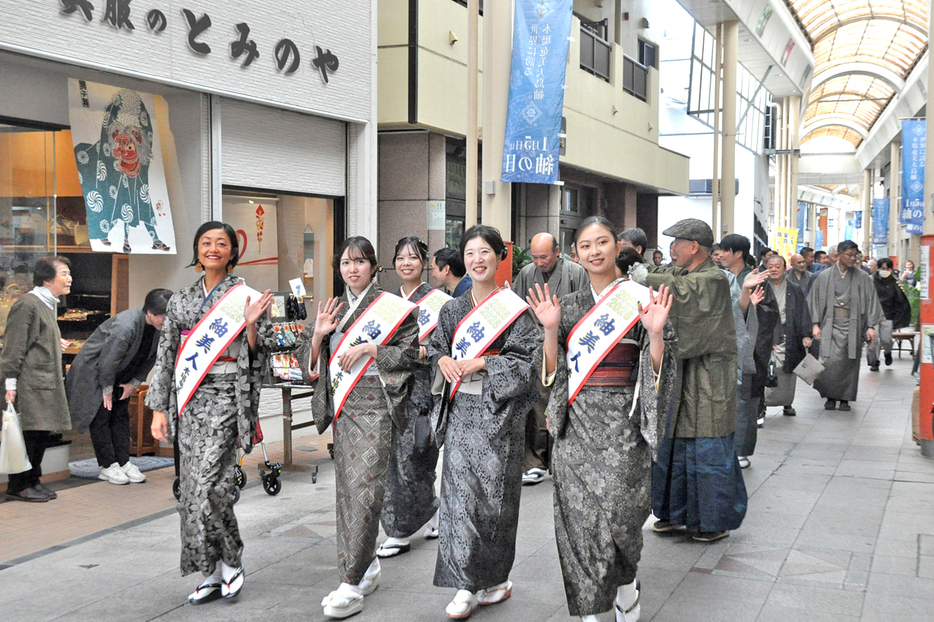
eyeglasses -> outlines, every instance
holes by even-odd
[[[858,253],[852,253],[848,252],[846,253],[842,253],[842,255],[852,259],[856,259],[858,257]]]

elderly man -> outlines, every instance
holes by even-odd
[[[663,284],[671,288],[674,303],[669,317],[678,335],[678,359],[681,375],[680,388],[653,470],[653,512],[659,520],[652,527],[658,533],[686,528],[697,530],[694,540],[712,542],[728,536],[729,530],[738,528],[746,514],[747,494],[733,443],[735,425],[737,352],[732,305],[727,277],[712,261],[708,252],[713,243],[713,233],[706,223],[697,219],[685,219],[665,230],[664,234],[675,238],[671,248],[672,268],[650,267],[646,285],[657,287]]]
[[[530,246],[532,262],[521,269],[513,285],[513,290],[524,299],[530,290],[537,285],[543,288],[547,282],[551,293],[561,297],[589,286],[589,279],[584,268],[576,263],[566,260],[561,256],[556,238],[548,233],[538,233],[532,238]],[[550,392],[537,379],[539,399],[528,414],[526,425],[525,470],[523,477],[523,485],[533,485],[542,481],[550,464],[550,454],[551,438],[546,426],[545,413]]]
[[[798,286],[802,291],[806,299],[810,289],[811,283],[815,275],[807,270],[807,264],[802,254],[793,254],[790,259],[791,268],[787,272],[786,277],[788,281]]]
[[[864,341],[871,341],[876,338],[875,326],[883,320],[883,314],[872,278],[856,267],[858,252],[856,242],[845,240],[837,246],[838,263],[815,277],[808,299],[808,305],[813,324],[813,337],[820,341],[820,357],[825,369],[816,380],[814,386],[826,400],[825,409],[834,411],[839,400],[839,410],[850,411],[849,402],[855,400],[857,395],[860,361]]]
[[[806,349],[811,346],[811,320],[807,305],[806,296],[802,290],[791,278],[794,268],[786,274],[785,260],[781,255],[775,255],[769,259],[768,266],[769,283],[775,295],[781,320],[775,325],[772,357],[775,362],[778,381],[777,386],[765,390],[765,406],[782,406],[784,416],[795,416],[797,411],[792,407],[796,386],[796,377],[793,372],[806,355]],[[803,269],[804,262],[802,257],[800,263]]]

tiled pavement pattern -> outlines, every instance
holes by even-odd
[[[909,376],[911,361],[897,361],[879,373],[862,372],[860,398],[849,413],[822,411],[822,401],[807,385],[798,384],[797,417],[785,418],[772,408],[750,468],[745,471],[750,500],[746,523],[726,540],[704,546],[679,533],[662,538],[646,529],[640,576],[643,585],[642,620],[661,622],[909,621],[934,620],[934,462],[922,458],[911,439],[909,411],[915,380]],[[322,467],[317,485],[304,473],[286,473],[281,494],[269,498],[257,484],[256,470],[236,509],[246,544],[247,583],[239,600],[192,607],[184,601],[199,579],[178,577],[178,520],[171,508],[171,469],[150,473],[150,484],[117,488],[103,482],[63,491],[58,501],[42,505],[0,503],[0,569],[0,617],[5,620],[221,620],[323,620],[320,599],[336,586],[333,466],[322,446],[318,452],[295,455]],[[512,599],[500,605],[479,609],[473,620],[568,621],[553,532],[550,479],[543,484],[523,490]],[[431,586],[437,544],[416,537],[410,553],[384,562],[381,587],[369,598],[357,621],[442,621],[452,591]],[[298,447],[323,443],[314,437],[297,442]]]

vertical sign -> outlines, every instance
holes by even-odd
[[[873,236],[872,240],[874,245],[886,245],[888,241],[889,215],[889,198],[878,198],[873,200],[873,216],[872,220],[873,230]]]
[[[775,252],[783,257],[788,261],[792,255],[797,252],[798,229],[791,228],[777,227],[773,235],[771,247]]]
[[[573,4],[571,0],[553,0],[547,3],[540,0],[516,0],[510,84],[503,160],[502,181],[553,184],[558,180],[559,137],[563,106],[564,88]]]
[[[904,224],[908,233],[920,235],[923,231],[924,178],[925,170],[926,134],[925,120],[902,120],[902,203],[900,213],[900,222]]]
[[[863,212],[858,210],[855,214],[855,229],[862,229],[863,225]]]

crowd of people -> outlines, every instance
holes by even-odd
[[[540,232],[531,239],[531,260],[509,287],[497,284],[495,275],[508,250],[497,229],[478,224],[464,233],[458,248],[429,253],[426,243],[413,235],[398,240],[390,263],[402,284],[398,291],[384,291],[375,278],[381,266],[371,241],[358,236],[343,241],[332,262],[345,287],[342,295],[320,302],[295,351],[305,382],[316,386],[311,410],[319,433],[333,430],[339,586],[321,601],[325,616],[344,619],[361,611],[366,597],[379,586],[382,561],[410,552],[415,534],[439,541],[433,583],[454,592],[445,612],[452,619],[468,618],[477,606],[498,604],[511,596],[521,489],[553,476],[556,541],[570,615],[593,622],[604,612],[622,622],[639,620],[641,586],[638,577],[645,521],[654,514],[653,532],[686,531],[699,542],[717,542],[743,523],[748,502],[742,469],[749,467],[767,407],[780,406],[784,416],[795,416],[796,367],[811,353],[825,368],[814,384],[829,410],[849,411],[857,393],[861,352],[866,343],[871,370],[891,362],[892,333],[911,320],[900,282],[910,282],[912,265],[897,277],[889,258],[879,259],[871,276],[862,270],[857,244],[844,240],[828,255],[805,248],[788,260],[766,248],[753,257],[748,238],[731,233],[717,243],[704,221],[685,218],[662,233],[673,238],[668,265],[658,249],[647,262],[648,236],[636,227],[619,234],[605,217],[589,217],[574,234],[574,259],[565,258],[554,235]],[[249,453],[256,437],[260,388],[273,335],[267,314],[272,294],[253,290],[232,273],[239,256],[238,237],[227,223],[203,223],[192,242],[192,264],[203,271],[194,284],[177,292],[152,289],[143,305],[108,319],[88,340],[63,383],[60,373],[62,345],[54,312],[56,299],[70,290],[71,276],[66,258],[46,257],[36,263],[33,290],[12,307],[0,366],[7,397],[20,410],[31,471],[10,476],[7,499],[38,502],[56,498],[39,480],[42,454],[51,431],[90,428],[102,478],[116,485],[146,480],[129,461],[128,397],[153,370],[146,403],[153,411],[153,437],[178,447],[183,575],[201,572],[204,578],[188,598],[195,605],[238,596],[244,584],[243,546],[233,508],[238,446]],[[380,523],[388,537],[378,545]]]

